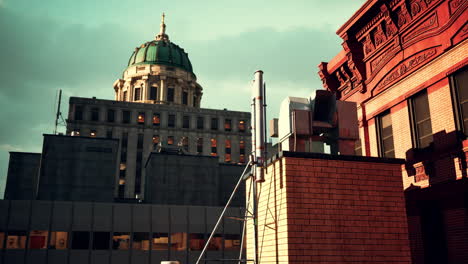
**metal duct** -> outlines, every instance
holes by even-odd
[[[253,105],[252,110],[253,110],[252,117],[252,134],[253,132],[252,149],[254,150],[255,172],[255,178],[257,182],[264,182],[264,173],[263,168],[265,160],[265,119],[264,121],[265,114],[265,110],[264,95],[265,95],[263,79],[263,72],[260,70],[255,72],[255,77],[253,86],[252,91],[252,101]]]

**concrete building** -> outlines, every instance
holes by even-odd
[[[26,200],[35,199],[37,194],[37,176],[39,172],[41,154],[37,153],[10,152],[10,156],[8,168],[8,175],[5,188],[4,199],[9,200]]]
[[[466,213],[468,206],[467,161],[468,109],[467,105],[468,93],[468,26],[466,22],[468,15],[468,2],[447,0],[426,1],[400,0],[391,1],[369,0],[336,32],[343,40],[343,50],[327,63],[323,61],[319,66],[319,74],[326,89],[334,92],[341,100],[357,102],[360,140],[356,145],[356,152],[366,156],[395,157],[407,160],[402,168],[404,188],[406,195],[409,229],[413,263],[468,263],[468,217]]]
[[[176,260],[183,264],[194,264],[222,208],[216,207],[156,205],[146,204],[105,203],[25,200],[0,200],[0,260],[1,264],[89,264],[93,263],[112,264],[140,264],[144,263],[159,264],[164,260]],[[234,259],[239,257],[241,226],[239,221],[226,218],[208,249],[207,259]],[[227,215],[231,217],[242,217],[241,208],[230,208]]]
[[[165,31],[166,26],[163,19],[160,32],[154,40],[143,44],[135,49],[121,78],[114,83],[115,101],[107,100],[71,97],[67,122],[67,135],[116,138],[120,140],[119,154],[120,164],[115,169],[115,179],[121,183],[115,190],[115,196],[122,198],[144,197],[145,181],[144,161],[148,158],[150,153],[159,142],[169,145],[181,144],[187,153],[195,155],[205,155],[218,157],[220,163],[244,164],[247,160],[250,150],[250,113],[244,112],[200,108],[202,95],[202,88],[198,83],[187,53],[177,45],[170,41]]]
[[[160,153],[151,152],[145,167],[146,173],[146,189],[145,202],[153,204],[180,205],[192,205],[221,206],[225,205],[245,166],[223,163],[219,163],[216,157],[205,156],[183,155]],[[244,186],[243,185],[231,204],[236,207],[243,207],[245,203],[244,194]]]

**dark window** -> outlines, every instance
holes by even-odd
[[[118,186],[118,197],[122,199],[125,198],[125,184],[122,184]]]
[[[238,130],[241,132],[245,132],[246,124],[245,125],[245,120],[240,120],[239,123]]]
[[[93,235],[93,250],[105,250],[109,249],[110,241],[110,233],[108,232],[94,232]]]
[[[125,163],[127,159],[127,155],[128,137],[128,133],[124,132],[122,135],[121,148],[121,163]]]
[[[88,249],[89,247],[90,233],[88,232],[79,231],[76,231],[72,232],[72,244],[71,242],[72,249]]]
[[[83,107],[78,105],[75,105],[74,120],[82,120],[83,118]]]
[[[182,137],[182,145],[185,151],[188,151],[189,149],[189,144],[188,137]]]
[[[107,121],[110,122],[114,122],[115,120],[115,110],[111,109],[108,109],[107,114]]]
[[[140,112],[139,114],[138,112],[137,120],[138,124],[144,124],[145,120],[145,114],[144,112]]]
[[[134,93],[134,101],[139,101],[141,98],[141,88],[135,88]]]
[[[122,117],[123,123],[128,123],[126,124],[130,123],[130,111],[122,111]]]
[[[197,117],[197,129],[204,129],[204,118],[202,117]]]
[[[154,87],[154,86],[150,88],[150,98],[148,99],[152,100],[156,100],[157,96],[157,87]]]
[[[393,137],[392,124],[390,112],[388,111],[377,117],[377,127],[379,147],[380,157],[395,158]]]
[[[452,93],[454,96],[455,113],[456,117],[457,128],[461,131],[463,131],[466,136],[468,136],[468,67],[464,67],[463,69],[457,72],[452,76],[451,81]]]
[[[188,128],[186,129],[190,128],[190,117],[188,116],[183,116],[183,128]]]
[[[106,135],[107,138],[112,138],[113,137],[112,132],[112,130],[107,130]]]
[[[184,105],[188,105],[188,93],[184,91],[182,94],[182,104]]]
[[[218,118],[211,118],[211,129],[214,130],[218,130]]]
[[[143,147],[143,143],[144,135],[142,134],[138,134],[137,143],[137,147],[138,149],[142,149]]]
[[[203,151],[203,138],[197,138],[197,153],[201,154]]]
[[[202,251],[204,246],[206,242],[205,237],[203,233],[192,233],[190,234],[189,235],[189,250],[192,251]]]
[[[154,126],[160,126],[160,115],[158,113],[154,113],[153,116],[152,121]]]
[[[174,88],[168,88],[167,91],[167,101],[169,102],[173,102],[174,100]]]
[[[426,90],[425,90],[410,98],[409,106],[411,119],[412,123],[412,129],[413,143],[414,147],[419,148],[423,148],[429,146],[433,139],[432,132],[431,118],[430,116],[428,98]]]
[[[241,140],[239,143],[239,152],[241,155],[245,155],[245,141]]]
[[[173,114],[169,114],[168,117],[168,127],[173,128],[175,127],[175,122],[176,116]]]
[[[99,109],[97,108],[92,108],[91,111],[91,121],[99,121]]]
[[[128,94],[127,91],[124,91],[123,94],[123,101],[127,101],[128,96],[126,95]]]
[[[231,119],[225,119],[224,126],[225,131],[231,131],[232,129]]]

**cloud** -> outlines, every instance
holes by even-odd
[[[0,144],[0,149],[1,151],[14,152],[20,152],[24,151],[23,148],[19,147],[20,146],[15,146],[8,144]]]

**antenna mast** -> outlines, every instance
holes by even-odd
[[[56,114],[55,123],[54,133],[56,136],[57,132],[57,128],[59,123],[59,118],[61,118],[61,101],[62,91],[61,89],[59,90],[58,105]]]

